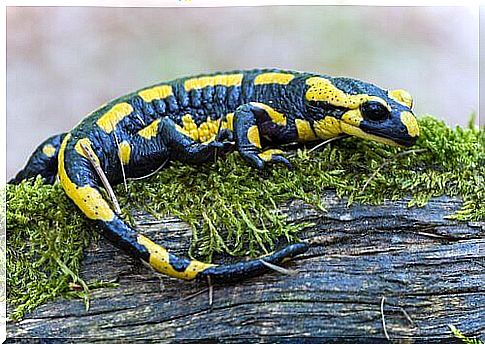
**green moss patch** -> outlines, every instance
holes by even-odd
[[[397,200],[411,195],[409,206],[423,206],[431,197],[443,195],[460,196],[464,201],[462,209],[449,217],[460,221],[476,221],[485,219],[485,189],[483,181],[485,174],[485,131],[472,127],[451,129],[442,122],[431,117],[420,118],[421,136],[416,145],[409,149],[385,146],[376,143],[350,138],[331,143],[317,151],[297,150],[291,160],[295,168],[291,171],[281,166],[276,166],[262,174],[246,166],[237,154],[232,154],[211,164],[196,167],[175,163],[150,179],[128,183],[128,191],[122,184],[115,189],[127,221],[134,222],[130,211],[135,208],[159,217],[169,214],[177,216],[191,225],[194,234],[190,256],[209,261],[216,252],[238,256],[255,256],[270,251],[278,238],[285,237],[289,241],[295,241],[305,224],[288,223],[277,206],[291,199],[301,199],[321,209],[326,205],[321,203],[323,193],[329,189],[336,190],[338,196],[347,198],[349,204],[356,202],[379,204],[385,199]],[[61,295],[87,298],[89,287],[78,276],[83,250],[94,236],[83,216],[66,196],[59,185],[47,186],[36,179],[35,183],[24,182],[17,186],[7,185],[7,300],[14,310],[9,317],[16,319],[42,303]],[[106,285],[98,281],[92,287]]]

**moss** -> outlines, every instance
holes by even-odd
[[[320,200],[327,189],[334,189],[339,197],[346,197],[349,204],[356,202],[379,204],[385,199],[395,200],[410,196],[409,206],[423,206],[432,197],[443,195],[460,196],[464,201],[462,209],[448,217],[463,221],[476,221],[485,219],[485,192],[483,180],[485,173],[485,131],[472,127],[451,129],[442,122],[429,116],[420,119],[421,135],[416,145],[410,150],[349,138],[326,146],[320,151],[297,150],[291,159],[295,169],[290,171],[278,165],[262,174],[246,166],[237,154],[232,154],[211,164],[196,167],[175,163],[155,176],[143,181],[129,182],[127,192],[122,184],[115,189],[127,221],[134,222],[131,212],[134,208],[162,217],[167,214],[176,215],[191,225],[194,232],[190,256],[210,261],[215,253],[226,253],[237,256],[249,255],[254,256],[270,251],[277,240],[283,237],[290,241],[297,240],[298,232],[308,224],[288,223],[276,206],[292,199],[301,199],[321,209],[325,207]],[[65,195],[59,185],[47,186],[37,180],[32,184],[24,182],[17,186],[7,185],[7,272],[8,302],[16,307],[10,318],[18,318],[36,306],[59,295],[81,296],[87,300],[89,287],[78,276],[82,252],[94,235],[80,213]],[[80,286],[82,290],[73,289],[73,284]]]

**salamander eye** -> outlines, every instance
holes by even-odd
[[[374,121],[382,121],[388,118],[389,118],[390,113],[388,109],[381,103],[377,101],[369,101],[361,105],[361,109],[360,109],[363,116],[367,119]]]

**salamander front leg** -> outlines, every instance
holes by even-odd
[[[233,142],[229,141],[221,141],[226,138],[225,135],[217,137],[217,138],[209,142],[201,143],[195,141],[186,133],[184,129],[177,125],[174,121],[167,117],[161,121],[160,132],[160,137],[163,143],[169,150],[171,159],[194,164],[202,163],[214,158],[215,157],[223,155],[234,150],[235,146]]]
[[[278,149],[273,149],[263,150],[261,142],[260,131],[258,125],[263,120],[266,115],[264,110],[252,104],[245,104],[238,107],[234,114],[234,133],[237,149],[245,161],[251,166],[261,170],[265,167],[266,163],[281,163],[285,165],[289,168],[292,168],[291,163],[282,155],[284,152]]]

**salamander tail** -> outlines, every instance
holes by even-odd
[[[210,279],[211,282],[219,283],[232,282],[249,278],[266,273],[271,271],[267,263],[273,264],[277,264],[281,263],[307,251],[310,245],[304,243],[296,243],[288,246],[263,257],[228,265],[222,265],[210,264],[177,256],[169,252],[163,247],[143,235],[138,233],[123,222],[118,216],[114,216],[112,221],[98,222],[104,235],[119,247],[129,253],[136,258],[140,258],[146,262],[155,270],[161,273],[178,279],[206,281]]]

